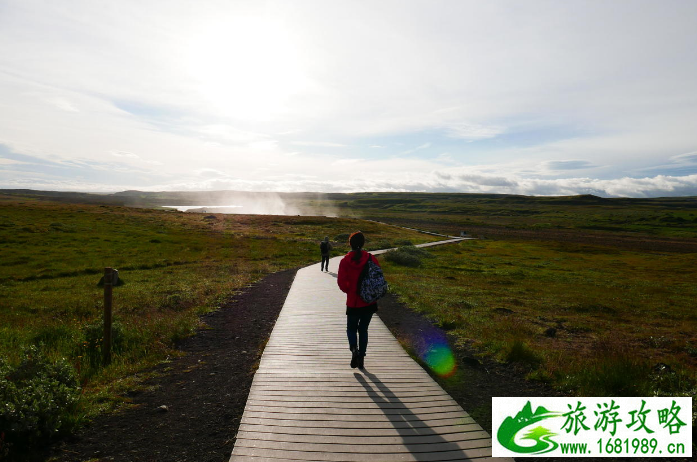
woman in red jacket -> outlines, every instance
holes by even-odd
[[[347,294],[346,310],[347,320],[347,333],[349,345],[352,354],[351,367],[363,369],[368,341],[368,327],[373,314],[378,310],[377,303],[367,304],[358,294],[358,279],[369,258],[379,266],[377,259],[369,253],[361,250],[366,240],[364,235],[359,231],[350,235],[349,242],[352,250],[342,258],[339,266],[337,282],[340,289]]]

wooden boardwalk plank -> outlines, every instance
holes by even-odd
[[[371,421],[367,420],[359,421],[355,419],[339,419],[319,421],[307,420],[301,420],[294,418],[283,418],[258,416],[254,416],[245,414],[242,419],[241,425],[263,425],[310,428],[330,428],[371,430],[376,429],[382,429],[413,430],[417,432],[421,429],[427,431],[430,429],[463,425],[473,422],[471,418],[425,419],[414,421],[384,419]]]
[[[304,435],[318,436],[319,435],[365,437],[390,436],[405,436],[409,437],[418,436],[443,435],[454,433],[458,434],[471,431],[477,431],[481,428],[473,420],[471,423],[458,425],[444,425],[437,427],[437,431],[430,427],[418,427],[396,428],[392,426],[385,428],[346,428],[344,425],[338,428],[326,427],[306,427],[275,425],[267,425],[246,423],[240,425],[239,431],[255,432],[258,434],[269,433],[280,434],[288,434],[298,438]]]
[[[382,403],[406,404],[411,403],[415,405],[422,404],[429,404],[433,405],[446,403],[451,404],[457,403],[446,395],[434,396],[409,397],[396,395],[391,395],[391,397],[384,397],[374,393],[370,394],[357,392],[353,395],[333,396],[324,395],[315,397],[312,399],[308,396],[299,396],[277,395],[268,394],[259,396],[251,395],[248,398],[248,403],[259,405],[279,405],[271,403],[277,403],[302,405],[306,407],[313,407],[324,406],[328,403],[333,403],[332,405],[342,404],[348,406],[353,406],[364,403],[374,403],[377,398]]]
[[[371,322],[366,366],[363,371],[349,368],[350,355],[345,330],[345,295],[339,291],[331,274],[320,272],[318,264],[299,270],[266,347],[253,381],[230,461],[235,462],[268,460],[279,461],[422,461],[491,460],[491,438],[424,370],[409,357],[376,315]],[[330,267],[338,268],[339,257],[330,261]]]
[[[399,415],[453,412],[461,411],[457,403],[449,405],[426,403],[418,403],[406,404],[401,402],[395,403],[375,403],[371,401],[359,404],[353,403],[313,403],[268,403],[260,405],[247,403],[245,410],[260,412],[277,412],[312,413],[344,413],[349,412],[357,415],[366,414],[401,414]]]
[[[450,396],[446,393],[437,389],[425,390],[419,390],[411,392],[405,390],[397,394],[391,391],[367,391],[363,388],[351,388],[345,387],[340,390],[333,388],[323,388],[321,394],[318,393],[319,388],[307,389],[290,389],[278,387],[275,389],[271,387],[265,387],[262,391],[262,387],[258,387],[250,392],[249,397],[259,397],[259,399],[265,399],[265,397],[283,397],[305,399],[323,397],[329,398],[333,397],[346,398],[350,392],[359,393],[363,396],[379,396],[388,399],[395,397],[408,398],[425,397],[436,398],[441,396],[446,397]]]
[[[487,448],[490,444],[489,438],[468,439],[457,441],[448,441],[440,437],[431,437],[438,440],[431,443],[409,443],[404,441],[394,444],[384,443],[380,444],[362,444],[358,442],[347,444],[336,442],[314,443],[279,441],[272,441],[258,438],[248,439],[237,438],[235,445],[240,447],[264,449],[315,452],[330,452],[380,455],[384,454],[415,453],[430,453],[446,451],[452,451]],[[481,435],[489,435],[484,431],[475,433]]]
[[[289,410],[286,412],[262,412],[253,410],[245,409],[245,414],[249,414],[250,417],[255,417],[271,419],[290,419],[294,418],[303,419],[309,421],[329,421],[338,420],[355,421],[359,419],[365,422],[383,422],[388,421],[392,422],[396,421],[415,422],[423,420],[456,419],[461,418],[462,413],[457,411],[430,413],[426,413],[418,415],[412,414],[401,414],[397,411],[384,413],[341,413],[338,411],[331,412],[299,413]]]
[[[252,430],[238,432],[237,439],[262,440],[281,442],[322,444],[331,443],[350,445],[390,445],[413,444],[438,444],[444,442],[459,442],[472,440],[476,438],[483,439],[488,438],[488,433],[481,431],[468,432],[458,431],[453,433],[425,435],[396,435],[380,436],[360,434],[354,435],[298,434],[260,432]]]
[[[255,456],[266,459],[275,458],[282,458],[290,460],[309,461],[336,461],[359,462],[399,462],[422,461],[465,461],[486,458],[491,456],[491,448],[481,448],[469,450],[435,451],[423,453],[417,453],[405,452],[388,454],[362,453],[349,452],[345,453],[335,452],[325,452],[295,451],[286,449],[251,448],[241,447],[238,452],[240,455]]]

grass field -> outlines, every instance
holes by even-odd
[[[112,407],[122,401],[120,394],[139,380],[137,373],[175,353],[174,344],[199,328],[198,315],[216,309],[232,294],[271,272],[313,263],[319,259],[318,242],[325,236],[336,239],[334,253],[338,255],[347,250],[346,239],[348,233],[361,228],[370,239],[368,246],[379,247],[396,242],[424,242],[434,239],[421,234],[383,225],[348,219],[333,219],[321,217],[189,214],[128,207],[57,203],[0,195],[0,357],[10,364],[17,364],[22,358],[22,348],[36,344],[52,361],[64,357],[77,373],[84,392],[80,408],[73,417],[78,419]],[[114,361],[107,368],[101,362],[101,321],[104,294],[97,284],[106,266],[118,268],[125,285],[114,288]]]
[[[16,192],[0,197],[0,358],[12,365],[22,361],[22,348],[36,344],[53,362],[65,357],[84,390],[79,406],[70,412],[74,421],[117,406],[124,392],[143,379],[142,371],[176,353],[174,344],[200,327],[198,315],[216,309],[232,294],[268,273],[316,262],[318,241],[327,235],[336,242],[335,255],[345,252],[348,233],[361,228],[369,238],[369,250],[438,239],[357,218],[365,218],[454,235],[463,230],[484,237],[495,237],[429,250],[430,257],[382,262],[392,289],[409,305],[451,333],[454,341],[474,348],[479,353],[516,365],[532,379],[541,380],[570,393],[598,396],[672,394],[694,396],[697,388],[697,225],[697,201],[693,198],[635,199],[602,199],[591,196],[564,198],[455,194],[382,193],[280,195],[300,211],[324,210],[345,218],[306,216],[216,215],[156,210],[160,205],[213,205],[210,194],[132,192],[106,196],[83,194]],[[114,289],[114,361],[107,368],[101,362],[102,290],[96,285],[106,266],[118,268],[126,284]],[[152,208],[123,207],[120,203]]]
[[[590,195],[559,197],[540,197],[492,194],[367,192],[363,193],[250,193],[226,191],[200,192],[152,192],[130,191],[107,195],[16,190],[0,190],[0,194],[5,193],[57,201],[147,207],[153,208],[164,205],[225,205],[255,201],[281,202],[305,214],[366,218],[409,226],[414,226],[442,233],[456,233],[474,227],[496,227],[517,230],[563,230],[692,239],[697,238],[697,197],[640,198],[602,198]]]
[[[567,230],[671,238],[697,239],[697,199],[686,197],[639,199],[608,199],[591,196],[551,197],[538,197],[474,194],[365,193],[350,195],[330,195],[331,200],[338,205],[338,216],[358,216],[408,226],[415,226],[443,233],[458,233],[462,230],[475,230],[481,227],[497,227],[518,230]]]
[[[430,250],[431,258],[422,258],[418,269],[385,261],[384,269],[392,288],[408,305],[421,312],[452,334],[456,341],[473,347],[480,352],[520,366],[530,377],[548,382],[563,390],[584,396],[650,396],[656,393],[694,394],[697,387],[697,311],[697,254],[659,254],[573,244],[484,240],[469,241]]]

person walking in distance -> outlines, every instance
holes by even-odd
[[[378,309],[377,303],[366,303],[358,294],[358,284],[360,275],[369,258],[379,267],[377,259],[372,255],[362,250],[365,242],[365,236],[359,231],[350,235],[349,242],[351,249],[342,259],[339,266],[337,281],[339,287],[347,296],[346,308],[347,324],[347,332],[349,347],[352,353],[351,367],[363,369],[368,341],[368,327],[373,315]]]
[[[328,264],[332,247],[329,241],[329,237],[325,237],[323,241],[322,240],[320,244],[321,260],[321,271],[328,271]]]

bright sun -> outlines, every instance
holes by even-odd
[[[259,17],[241,17],[209,24],[193,36],[189,44],[188,65],[199,91],[217,111],[226,116],[258,120],[266,120],[283,111],[289,98],[302,90],[306,81],[299,51],[291,35],[281,22]]]

